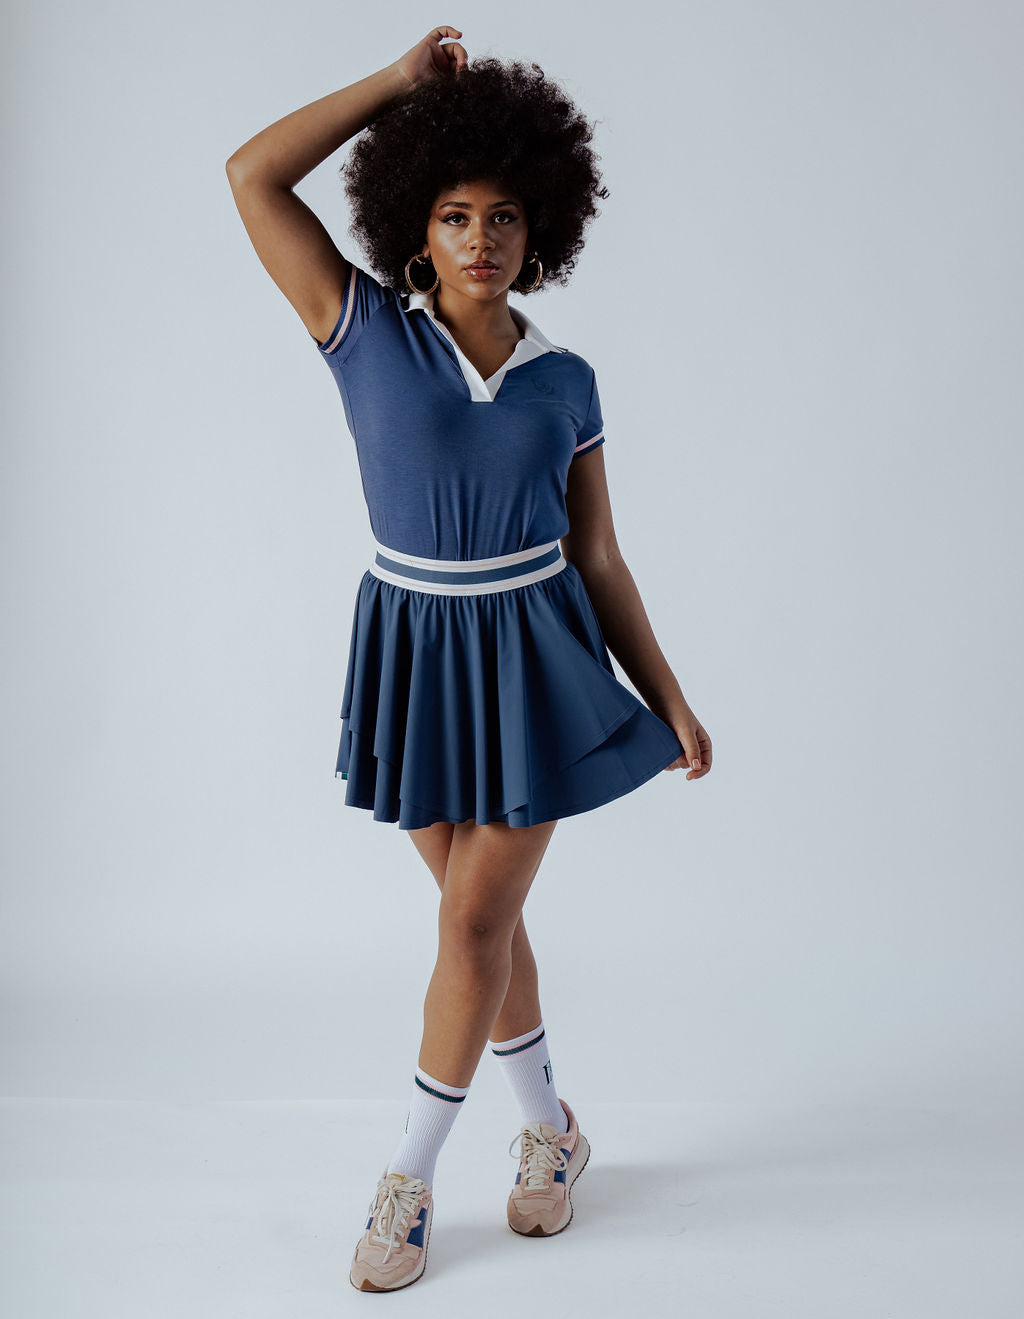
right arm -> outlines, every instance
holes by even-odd
[[[426,77],[466,63],[466,51],[456,42],[441,47],[441,37],[462,35],[451,27],[439,27],[393,64],[293,112],[264,129],[241,146],[226,162],[226,171],[236,206],[260,261],[319,344],[325,341],[336,321],[350,267],[315,214],[292,190],[302,178]]]

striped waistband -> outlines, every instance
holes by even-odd
[[[472,560],[446,560],[410,555],[388,548],[375,541],[376,553],[368,569],[377,577],[392,584],[425,592],[449,595],[481,594],[523,586],[542,580],[564,569],[566,562],[558,540],[497,557]]]

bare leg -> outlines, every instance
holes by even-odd
[[[522,907],[557,821],[550,821],[529,828],[513,829],[506,825],[452,825],[438,914],[438,957],[424,1003],[424,1030],[418,1063],[425,1072],[452,1086],[469,1086],[488,1038],[509,1038],[495,1033],[498,1022],[506,1029],[503,1011],[513,972],[513,933],[520,922]],[[517,1010],[529,1016],[536,1002],[535,963],[532,974],[533,989],[526,1007],[515,1003]],[[539,1021],[539,1006],[535,1018],[522,1025],[523,1032]],[[429,853],[434,840],[427,840]]]
[[[512,938],[512,974],[503,1004],[488,1036],[491,1041],[504,1041],[522,1035],[536,1027],[542,1021],[538,983],[538,970],[521,915]]]
[[[504,1001],[488,1036],[491,1041],[508,1040],[526,1033],[538,1025],[542,1018],[539,996],[538,970],[521,912],[511,938],[512,970]],[[425,828],[409,831],[410,837],[432,874],[442,893],[455,826],[444,822]],[[538,868],[542,857],[537,857]]]

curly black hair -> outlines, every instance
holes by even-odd
[[[594,201],[609,197],[596,166],[599,157],[590,145],[594,129],[560,86],[545,76],[541,66],[487,56],[470,61],[456,74],[431,78],[385,109],[360,133],[340,170],[354,218],[350,228],[382,282],[400,294],[409,295],[404,273],[408,259],[422,249],[432,208],[442,190],[475,180],[501,181],[523,199],[528,227],[528,251],[537,250],[545,272],[537,290],[553,282],[566,286],[584,243],[585,228],[599,212]]]

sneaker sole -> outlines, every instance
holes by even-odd
[[[380,1286],[365,1278],[359,1285],[354,1280],[350,1269],[349,1282],[358,1290],[365,1292],[386,1292],[401,1289],[412,1284],[421,1278],[425,1269],[433,1211],[433,1201],[431,1201],[425,1226],[424,1239],[424,1247],[419,1261],[416,1270],[404,1280],[393,1287],[386,1287]]]
[[[572,1222],[573,1212],[571,1193],[573,1185],[586,1166],[591,1152],[589,1143],[584,1135],[580,1132],[575,1150],[568,1166],[567,1191],[566,1198],[568,1215],[563,1223],[551,1231],[545,1231],[541,1225],[537,1223],[529,1232],[522,1232],[509,1221],[510,1229],[520,1235],[531,1237],[550,1237],[563,1231]],[[581,1153],[584,1155],[582,1162],[573,1171],[573,1164]]]

